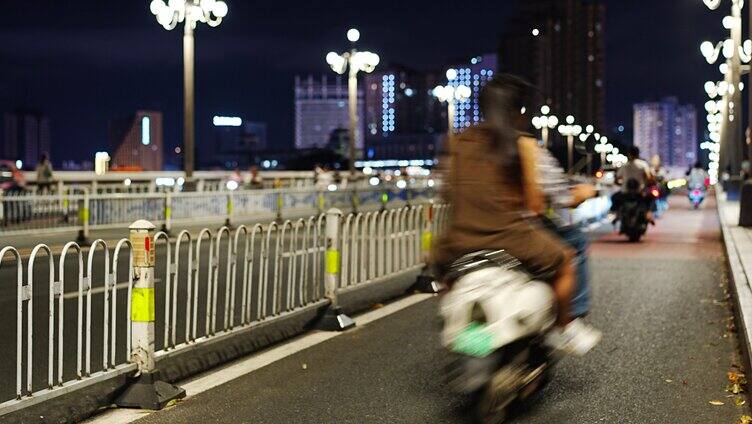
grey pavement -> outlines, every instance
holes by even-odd
[[[604,341],[585,358],[567,359],[556,365],[552,381],[539,395],[516,411],[511,423],[736,423],[741,415],[750,413],[747,405],[738,407],[726,389],[728,371],[738,371],[741,365],[736,334],[729,330],[731,313],[727,292],[727,277],[717,219],[712,198],[698,211],[689,210],[686,199],[676,196],[668,213],[640,244],[629,244],[615,234],[599,233],[592,249],[594,304],[589,321],[604,332]],[[143,417],[139,423],[213,422],[218,423],[466,423],[462,401],[443,387],[441,369],[447,361],[438,343],[437,299],[431,299],[288,357],[259,370],[192,397],[168,409]],[[721,401],[724,405],[714,406],[710,401]]]

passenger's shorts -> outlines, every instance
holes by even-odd
[[[503,234],[505,249],[508,253],[520,260],[525,269],[537,279],[550,282],[556,277],[558,271],[565,262],[574,258],[575,253],[560,237],[538,224],[525,221],[521,221],[510,226]]]

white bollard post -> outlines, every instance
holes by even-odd
[[[134,222],[129,228],[132,250],[134,282],[131,297],[131,347],[130,360],[138,366],[138,372],[129,386],[116,400],[117,406],[124,407],[159,410],[172,400],[185,397],[185,390],[160,380],[155,361],[155,289],[154,281],[155,251],[153,244],[154,225],[145,219]]]
[[[423,225],[421,229],[421,250],[422,258],[425,264],[414,285],[412,286],[410,291],[415,291],[425,293],[439,293],[444,289],[443,285],[437,281],[434,273],[430,270],[428,265],[430,252],[433,241],[433,217],[434,213],[432,200],[428,204],[424,205],[423,214]]]
[[[340,281],[340,272],[342,267],[341,260],[339,235],[342,215],[341,211],[333,208],[328,210],[326,214],[325,237],[325,244],[326,248],[325,257],[325,271],[324,276],[325,296],[330,300],[330,305],[325,311],[319,322],[317,327],[322,330],[329,331],[342,331],[354,327],[355,323],[351,318],[343,313],[338,303],[338,292]]]

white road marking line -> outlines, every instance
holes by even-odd
[[[327,332],[318,331],[304,334],[267,350],[229,364],[177,384],[186,389],[186,399],[246,375],[287,357],[334,338],[347,333],[348,332]],[[355,318],[356,328],[348,331],[355,331],[372,322],[434,297],[430,294],[415,294],[386,305],[381,308],[367,312]],[[92,424],[130,423],[154,412],[128,409],[111,409],[83,423]]]

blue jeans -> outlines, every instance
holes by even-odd
[[[556,232],[566,243],[576,251],[575,263],[577,268],[577,285],[571,307],[571,314],[576,317],[583,316],[589,312],[590,302],[590,275],[587,252],[588,244],[588,240],[586,235],[582,230],[581,226],[577,225],[571,226],[557,227]]]

